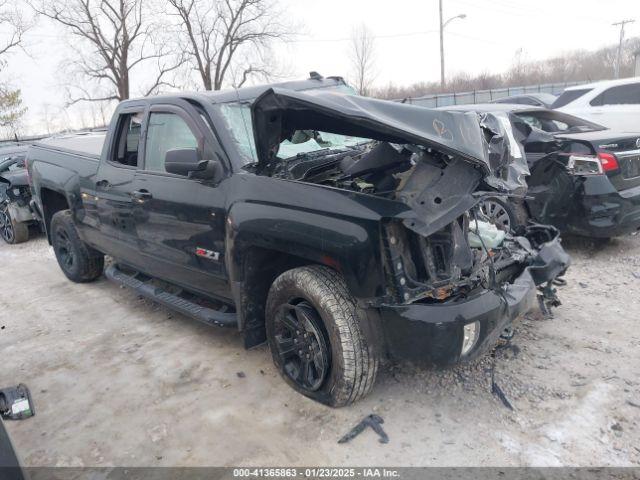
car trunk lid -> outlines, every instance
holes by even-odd
[[[609,179],[614,187],[619,191],[623,191],[640,186],[640,133],[620,133],[609,130],[575,134],[564,134],[558,137],[563,139],[575,141],[588,144],[593,149],[595,154],[613,154],[617,161],[619,168],[607,173]]]

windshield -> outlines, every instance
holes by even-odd
[[[517,116],[532,127],[542,130],[549,133],[570,133],[595,131],[604,130],[605,127],[571,115],[555,111],[545,110],[536,111],[516,112]]]
[[[352,147],[369,140],[362,138],[312,130],[301,130],[294,133],[290,139],[285,140],[280,144],[277,156],[284,159],[325,149],[338,150]],[[251,115],[251,102],[232,102],[218,105],[219,110],[224,118],[241,155],[245,165],[257,162],[258,160],[255,147]],[[343,85],[324,90],[334,91],[342,93],[353,94],[351,87]]]

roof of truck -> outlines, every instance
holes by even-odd
[[[163,98],[189,98],[203,102],[208,101],[214,103],[224,103],[238,101],[245,101],[254,99],[266,91],[272,88],[282,88],[297,91],[333,87],[341,85],[347,85],[343,78],[335,76],[329,77],[324,77],[312,73],[311,77],[307,79],[275,83],[246,87],[235,89],[229,89],[213,91],[201,91],[169,93],[150,97],[126,100],[121,103],[135,103],[141,101],[161,102]]]

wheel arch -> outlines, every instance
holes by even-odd
[[[313,265],[323,265],[336,269],[329,262],[323,263],[289,253],[258,246],[249,246],[244,248],[239,256],[240,261],[235,264],[231,270],[231,287],[237,311],[239,329],[244,332],[245,347],[249,348],[262,343],[266,340],[265,320],[265,308],[269,290],[276,278],[286,271],[299,267]]]
[[[302,266],[315,265],[326,266],[339,273],[344,279],[350,294],[357,299],[366,299],[384,294],[384,276],[381,258],[380,225],[377,217],[372,219],[340,215],[331,212],[302,210],[291,204],[283,205],[242,201],[234,203],[228,211],[225,223],[225,263],[238,316],[239,328],[245,331],[245,345],[249,347],[263,342],[265,338],[264,320],[264,309],[269,288],[275,279],[285,271]]]
[[[50,229],[51,220],[54,214],[60,211],[70,209],[70,203],[64,194],[56,190],[51,189],[47,187],[41,187],[39,194],[42,206],[42,214],[45,231],[49,244],[51,244]]]

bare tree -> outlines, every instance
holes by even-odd
[[[353,30],[350,48],[350,58],[352,66],[355,86],[358,94],[366,96],[370,93],[372,84],[376,77],[375,66],[375,39],[371,31],[364,23]]]
[[[32,21],[26,18],[20,10],[14,3],[7,0],[0,0],[0,31],[3,37],[0,43],[0,61],[4,62],[4,55],[15,49],[23,46],[25,33],[32,27]]]
[[[33,23],[31,19],[26,18],[15,4],[6,0],[0,0],[0,72],[7,64],[6,58],[19,48],[24,48],[24,35],[32,27]],[[0,87],[0,128],[9,134],[15,134],[21,120],[27,109],[23,106],[20,90],[16,90],[2,81]]]
[[[282,22],[282,13],[274,2],[267,0],[168,0],[179,20],[179,29],[193,67],[197,71],[206,90],[218,90],[229,82],[238,88],[254,75],[268,76],[274,70],[267,60],[266,54],[272,41],[288,37],[292,32],[292,27]]]
[[[101,91],[99,95],[82,85],[75,85],[79,95],[72,95],[71,103],[82,101],[99,101],[122,100],[130,98],[132,69],[155,62],[155,71],[149,85],[140,92],[145,96],[154,93],[159,87],[168,85],[166,76],[180,67],[182,61],[155,40],[158,36],[157,27],[145,19],[146,0],[31,0],[36,12],[64,26],[76,38],[80,40],[70,64],[78,69],[83,76],[91,80]]]

